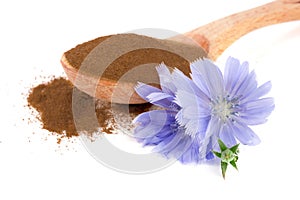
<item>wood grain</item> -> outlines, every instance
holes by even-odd
[[[186,33],[185,36],[193,39],[202,47],[208,52],[208,57],[213,60],[215,60],[221,55],[223,51],[227,48],[235,41],[244,35],[254,30],[267,26],[280,23],[296,20],[300,20],[300,5],[299,0],[285,0],[286,2],[280,1],[276,1],[266,4],[262,6],[238,13],[229,16],[205,25]]]

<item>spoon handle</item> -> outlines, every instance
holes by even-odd
[[[214,60],[218,58],[223,52],[227,48],[235,41],[244,35],[254,30],[270,25],[291,21],[296,20],[300,20],[300,0],[283,0],[279,1],[275,1],[255,8],[231,15],[198,28],[184,34],[187,37],[191,38],[207,51],[209,58]]]

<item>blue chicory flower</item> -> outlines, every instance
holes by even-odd
[[[145,145],[155,145],[154,151],[162,154],[168,157],[176,158],[184,163],[188,163],[193,162],[198,163],[216,158],[215,157],[212,150],[218,150],[218,139],[220,139],[228,146],[233,146],[237,144],[237,140],[246,145],[255,145],[259,143],[261,139],[248,126],[261,124],[266,122],[267,118],[274,109],[274,102],[273,98],[267,97],[261,98],[271,90],[271,82],[267,82],[258,87],[254,71],[249,72],[248,62],[241,63],[235,58],[229,57],[226,63],[224,77],[216,65],[208,59],[200,59],[190,64],[191,73],[190,75],[191,79],[175,68],[171,74],[168,67],[162,63],[156,68],[160,79],[161,89],[156,88],[139,82],[135,90],[140,96],[149,102],[162,108],[140,114],[134,121],[137,125],[135,132],[135,136],[137,140]]]

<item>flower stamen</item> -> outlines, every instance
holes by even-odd
[[[218,97],[216,100],[211,102],[212,112],[212,114],[218,116],[224,123],[228,120],[232,120],[232,116],[234,115],[237,116],[238,114],[237,109],[239,105],[238,104],[238,100],[237,98],[230,100],[228,98],[224,97]]]

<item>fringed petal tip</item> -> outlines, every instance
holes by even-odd
[[[163,73],[164,74],[168,73],[169,75],[170,73],[170,72],[168,68],[163,61],[161,64],[160,62],[160,64],[156,66],[156,70],[158,73],[159,74]]]

